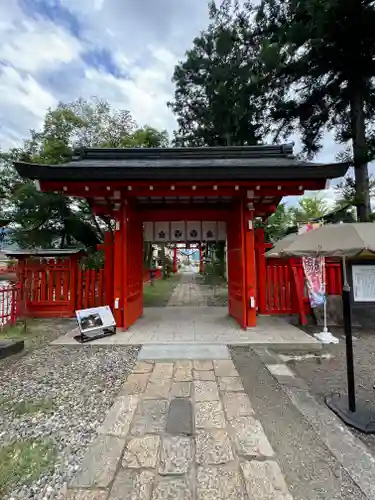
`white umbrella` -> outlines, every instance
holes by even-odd
[[[304,233],[293,239],[279,251],[281,256],[305,256],[344,257],[355,257],[365,252],[375,253],[375,223],[344,223],[333,225],[325,225]]]
[[[280,258],[288,254],[289,249],[292,245],[301,235],[294,233],[286,236],[275,244],[273,248],[266,253],[266,258]],[[340,341],[335,337],[334,337],[327,327],[327,305],[325,299],[323,306],[324,311],[323,313],[324,323],[323,330],[320,332],[313,335],[320,341],[325,344],[333,343],[337,343]],[[326,286],[325,262],[323,258],[322,267],[322,278],[324,286]],[[316,257],[316,252],[314,252],[314,257]]]
[[[343,265],[343,289],[342,294],[344,327],[346,342],[347,373],[348,389],[348,405],[340,397],[332,396],[326,398],[327,405],[345,422],[363,432],[370,433],[375,433],[375,416],[365,407],[358,408],[356,404],[355,391],[352,336],[350,287],[347,280],[346,261],[347,257],[355,257],[371,253],[375,254],[375,223],[345,223],[334,225],[326,225],[302,234],[293,240],[280,251],[279,256],[316,257],[341,257]]]

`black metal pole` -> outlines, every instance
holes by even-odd
[[[349,410],[352,412],[356,412],[355,380],[354,375],[354,365],[353,352],[352,331],[351,306],[350,287],[345,283],[342,291],[343,309],[343,318],[344,328],[346,343],[346,354],[347,374],[348,394],[348,398]]]

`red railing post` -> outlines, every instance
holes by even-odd
[[[177,246],[174,247],[173,262],[173,273],[177,273]]]
[[[256,252],[257,290],[258,297],[257,298],[258,312],[261,314],[266,314],[267,310],[267,272],[265,252],[264,232],[264,228],[259,228],[255,230],[255,248]]]

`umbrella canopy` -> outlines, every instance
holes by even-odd
[[[269,250],[266,254],[266,257],[270,258],[273,257],[281,257],[281,255],[280,255],[284,249],[288,248],[291,243],[298,238],[298,234],[294,233],[293,233],[286,236],[280,240],[276,242],[273,248]]]
[[[326,225],[299,235],[287,245],[279,252],[279,256],[296,256],[300,257],[309,256],[342,257],[353,257],[358,256],[363,253],[375,253],[375,223],[344,223],[335,225]]]

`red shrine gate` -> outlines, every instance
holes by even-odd
[[[293,155],[292,146],[266,146],[215,148],[111,149],[82,149],[77,151],[71,162],[63,165],[36,165],[31,163],[17,162],[15,167],[21,176],[35,180],[42,191],[52,191],[89,199],[95,213],[113,217],[116,225],[113,241],[106,240],[106,289],[118,326],[128,328],[143,314],[143,240],[145,223],[165,223],[184,222],[185,227],[198,221],[202,224],[212,222],[225,223],[228,253],[228,312],[242,328],[256,325],[257,309],[264,311],[265,279],[264,247],[261,240],[261,230],[256,237],[255,219],[265,220],[274,212],[283,195],[301,195],[306,190],[324,189],[327,179],[344,176],[348,168],[347,163],[322,165],[299,161]],[[181,230],[175,241],[184,241]],[[206,234],[196,241],[203,241],[212,236]]]

